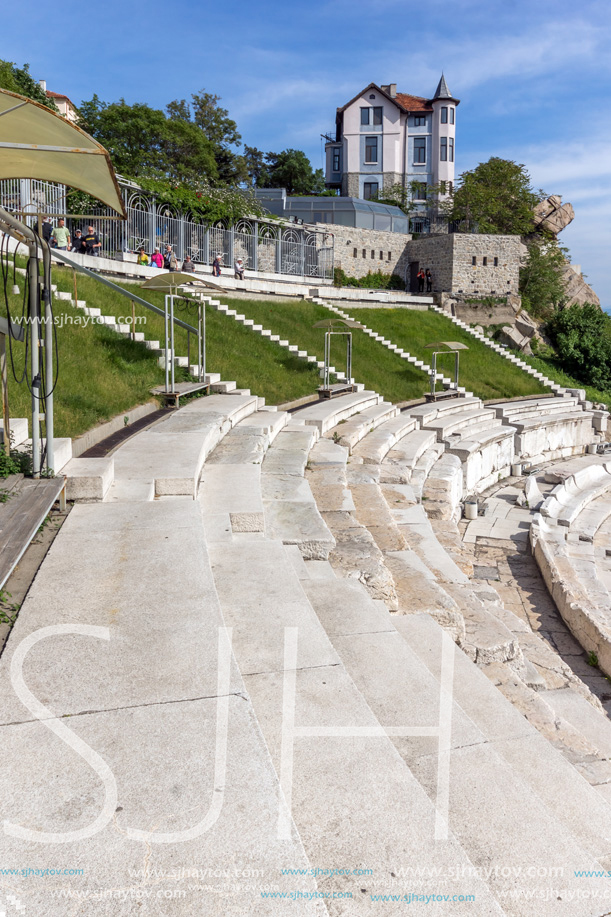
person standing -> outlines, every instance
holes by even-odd
[[[244,280],[244,276],[245,266],[243,261],[241,258],[237,258],[234,265],[235,279]]]
[[[74,239],[72,240],[72,244],[71,251],[75,253],[84,254],[85,252],[85,244],[83,239],[81,229],[76,229]]]
[[[427,269],[425,273],[426,283],[426,292],[432,292],[432,274],[430,270],[431,269]]]
[[[101,243],[97,234],[92,225],[89,225],[87,234],[83,240],[85,244],[85,253],[88,255],[99,256],[101,247]]]
[[[217,277],[221,276],[221,262],[222,258],[220,253],[217,253],[213,261],[212,270],[213,276]]]
[[[145,252],[143,247],[141,247],[138,254],[137,263],[138,265],[149,266],[149,259]]]
[[[161,255],[160,248],[156,247],[154,252],[151,257],[151,265],[159,268],[163,268],[163,256]]]
[[[166,248],[163,259],[163,264],[165,269],[172,272],[176,271],[178,266],[177,259],[175,254],[169,244],[166,244]]]
[[[417,275],[418,281],[418,292],[420,293],[424,291],[425,275],[424,269],[420,268]]]
[[[53,231],[53,226],[50,217],[46,216],[42,224],[42,238],[50,245]]]
[[[66,251],[71,248],[71,243],[69,230],[65,226],[65,220],[61,217],[58,222],[58,226],[52,230],[52,238],[57,249]]]
[[[182,272],[194,272],[195,267],[190,255],[186,255],[185,259],[182,266]]]

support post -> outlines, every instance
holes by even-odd
[[[8,384],[6,360],[6,335],[0,332],[0,369],[2,384],[2,401],[3,423],[3,432],[4,448],[6,455],[10,455],[10,425],[8,395]]]
[[[34,478],[40,478],[40,392],[41,388],[40,377],[40,358],[39,347],[40,343],[39,306],[39,282],[37,256],[37,244],[34,240],[29,246],[28,274],[29,280],[29,315],[31,323],[31,347],[30,354],[32,395],[31,399],[32,409],[32,472]]]

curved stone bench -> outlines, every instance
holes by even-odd
[[[360,457],[365,464],[378,464],[382,462],[388,453],[392,449],[406,436],[416,429],[417,425],[416,419],[405,413],[399,413],[394,417],[385,421],[378,426],[362,440],[357,445],[353,450],[353,454]]]
[[[515,456],[522,459],[537,459],[541,456],[547,460],[566,457],[584,452],[586,447],[594,442],[598,435],[594,432],[591,413],[580,410],[568,413],[555,413],[547,416],[539,414],[529,417],[511,417],[502,421],[516,428],[515,439]]]
[[[449,441],[451,437],[469,438],[469,432],[488,428],[501,427],[502,421],[496,418],[495,412],[489,409],[477,408],[476,409],[443,415],[434,420],[423,422],[423,428],[436,430],[439,442]]]
[[[611,487],[611,463],[590,465],[569,476],[563,483],[558,485],[541,506],[541,515],[549,519],[557,521],[559,525],[570,526],[586,506]]]
[[[334,433],[337,441],[348,448],[350,453],[357,444],[372,430],[387,420],[395,418],[399,412],[399,408],[391,403],[384,401],[380,402],[353,415],[348,420],[340,421],[341,425]]]
[[[596,654],[600,668],[607,676],[611,676],[611,597],[597,575],[593,548],[586,544],[579,545],[580,551],[577,557],[571,556],[569,543],[558,526],[550,525],[543,516],[537,513],[531,526],[530,536],[532,551],[547,587],[563,619],[579,643],[585,650]]]
[[[470,494],[480,492],[511,473],[511,466],[515,460],[514,427],[501,425],[497,427],[487,427],[469,434],[457,444],[448,444],[447,451],[451,454],[458,457],[463,465],[464,487],[466,493]]]
[[[423,426],[438,419],[454,414],[458,413],[482,408],[482,404],[481,399],[471,396],[469,397],[459,397],[437,402],[432,402],[411,408],[407,412],[411,416],[417,418],[419,425]]]
[[[565,413],[570,410],[576,410],[581,409],[577,397],[554,397],[550,398],[533,398],[496,404],[492,406],[499,418],[506,418],[511,423],[519,417],[537,416],[539,419],[543,415],[547,416],[556,413]]]
[[[305,424],[317,426],[321,435],[322,435],[342,421],[348,419],[358,412],[374,406],[383,400],[381,395],[375,392],[366,390],[344,395],[328,400],[322,400],[300,410],[297,415]]]

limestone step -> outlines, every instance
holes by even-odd
[[[470,429],[483,429],[482,424],[492,427],[502,425],[497,419],[494,411],[489,409],[477,409],[469,411],[462,411],[443,415],[432,420],[426,420],[423,424],[423,428],[436,430],[439,442],[447,441],[454,436],[468,437]]]
[[[211,391],[218,393],[229,393],[235,390],[237,386],[235,381],[221,381],[210,384]]]
[[[382,463],[380,481],[392,481],[397,480],[404,483],[409,483],[413,470],[422,455],[433,447],[437,441],[437,432],[418,428],[410,432],[388,452]],[[417,422],[417,418],[413,418]]]
[[[407,414],[399,412],[396,416],[386,420],[365,436],[353,449],[353,454],[361,458],[365,464],[377,464],[383,461],[389,451],[411,432],[416,429],[417,423],[416,419],[411,417]]]
[[[187,495],[195,498],[204,461],[229,430],[243,419],[257,410],[257,397],[228,394],[214,394],[204,398],[196,399],[169,415],[166,419],[125,442],[114,454],[115,481],[145,484],[155,481],[155,496],[176,495]]]
[[[10,437],[10,443],[11,447],[20,445],[28,439],[29,435],[29,422],[27,418],[16,418],[10,417],[9,423]],[[4,424],[0,418],[0,442],[4,443]]]
[[[482,403],[480,398],[470,397],[457,397],[438,402],[433,402],[408,408],[406,412],[417,419],[421,427],[429,423],[441,419],[450,415],[482,409]]]
[[[339,660],[306,595],[283,547],[276,542],[265,541],[235,544],[213,543],[209,548],[214,576],[226,623],[233,628],[234,651],[277,773],[281,778],[307,857],[314,863],[338,862],[363,863],[368,859],[385,863],[389,848],[400,862],[441,866],[442,873],[451,863],[469,863],[451,836],[442,845],[434,841],[434,806],[418,785]],[[303,736],[291,744],[292,776],[289,793],[286,777],[287,732],[282,730],[284,712],[298,728],[322,729],[321,737]],[[325,879],[325,891],[334,894],[354,889],[354,882],[337,870]],[[482,882],[477,884],[485,914],[502,914]],[[287,626],[297,638],[296,655],[287,659],[284,646]],[[373,913],[366,891],[355,913]],[[355,727],[361,727],[358,739],[346,738]],[[458,915],[469,912],[459,904],[454,912]],[[291,696],[282,692],[290,683]],[[294,686],[295,708],[290,702]]]
[[[600,796],[569,763],[501,693],[483,671],[458,649],[454,655],[454,672],[453,695],[455,701],[486,738],[487,742],[521,780],[529,786],[543,804],[583,848],[597,858],[606,858],[611,838],[609,815],[603,802],[602,810],[598,803]],[[416,614],[403,617],[393,617],[393,623],[411,649],[427,667],[438,682],[441,675],[441,628],[429,615]],[[593,814],[592,820],[583,818],[583,811]],[[596,716],[601,717],[584,699],[584,703]],[[542,697],[556,692],[544,691]]]
[[[207,465],[260,465],[269,446],[287,423],[290,415],[285,412],[256,411],[236,423],[222,441],[207,458]]]
[[[324,913],[315,898],[317,887],[295,825],[289,821],[286,837],[278,838],[278,815],[282,800],[275,771],[246,688],[231,655],[227,658],[223,619],[205,545],[199,506],[182,498],[121,506],[117,503],[74,506],[37,575],[3,653],[0,669],[3,766],[0,779],[4,816],[16,825],[52,826],[63,837],[83,827],[82,814],[59,818],[53,792],[33,793],[34,787],[48,787],[50,778],[66,788],[80,786],[86,794],[99,792],[99,776],[87,773],[79,755],[66,755],[57,739],[22,704],[10,684],[10,663],[22,642],[52,624],[57,635],[36,645],[36,683],[54,715],[70,726],[70,733],[100,756],[120,786],[120,805],[115,815],[117,832],[99,832],[95,844],[83,843],[78,862],[89,876],[102,878],[101,860],[111,875],[142,868],[142,850],[150,846],[146,869],[165,871],[167,848],[176,844],[196,862],[206,863],[211,875],[226,875],[227,857],[262,876],[274,876],[274,883],[286,897],[304,892],[297,911],[311,917]],[[260,891],[232,887],[230,905],[213,891],[203,908],[212,917],[235,913],[266,915],[283,912],[274,905],[258,904]],[[40,889],[22,882],[16,912],[59,915],[65,908],[41,902]],[[174,897],[170,910],[177,917],[193,914],[193,900],[173,896],[172,883],[156,878],[155,885]],[[3,853],[12,863],[23,847],[23,839],[4,835]],[[202,802],[195,812],[188,805],[177,822],[176,793]],[[218,820],[206,831],[206,811],[218,804]],[[283,877],[287,862],[304,874]],[[126,835],[132,829],[145,833],[136,840]],[[169,913],[167,904],[154,907],[158,914]],[[85,632],[102,622],[105,630]],[[154,798],[155,822],[149,821]]]
[[[334,441],[348,447],[350,451],[369,433],[373,432],[376,427],[388,420],[397,416],[399,409],[391,403],[380,401],[379,403],[369,408],[362,410],[345,421],[341,421],[333,431],[329,431],[326,436],[333,434]]]
[[[262,467],[266,532],[268,537],[280,540],[284,545],[297,545],[304,558],[314,560],[327,560],[329,553],[335,546],[335,540],[317,508],[308,481],[292,473],[295,468],[295,455],[299,463],[299,451],[302,451],[300,466],[304,474],[312,440],[301,427],[296,430],[289,429],[280,435],[265,457]]]
[[[342,420],[347,419],[358,412],[376,405],[382,400],[381,396],[372,391],[364,391],[347,394],[332,399],[322,400],[315,404],[299,410],[295,414],[308,425],[316,426],[322,435],[335,426]]]

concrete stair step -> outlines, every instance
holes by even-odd
[[[386,454],[381,467],[381,481],[392,481],[396,479],[404,483],[409,483],[413,471],[420,457],[437,442],[437,435],[435,431],[417,428],[410,432]],[[418,418],[410,418],[416,422]],[[401,416],[406,416],[404,411]]]
[[[66,499],[76,502],[95,502],[104,500],[114,480],[114,460],[112,456],[101,458],[72,458],[62,467],[62,472],[66,477]]]
[[[235,390],[237,386],[235,381],[221,381],[210,384],[211,391],[219,393],[229,393]]]
[[[63,470],[64,466],[72,459],[72,438],[53,438],[54,455],[53,470],[56,475]],[[16,446],[16,451],[27,452],[31,455],[32,441],[30,437]],[[41,454],[46,445],[46,440],[41,437]]]
[[[415,419],[403,413],[399,413],[394,417],[386,420],[374,428],[373,432],[369,432],[353,449],[353,453],[363,459],[364,464],[378,464],[383,461],[389,451],[397,445],[403,438],[416,429],[417,423]]]
[[[293,745],[290,801],[293,817],[307,855],[313,862],[364,862],[369,856],[384,863],[384,852],[391,848],[402,863],[436,865],[468,862],[452,838],[440,845],[434,842],[434,808],[396,752],[374,715],[346,672],[310,604],[285,549],[276,542],[212,543],[209,550],[221,607],[227,624],[233,628],[233,648],[277,774],[285,775],[281,748],[286,627],[297,628],[296,660],[287,667],[295,673],[295,726],[325,727],[330,736],[301,738]],[[355,886],[338,874],[325,879],[325,891],[337,894]],[[356,741],[332,735],[339,728],[348,733],[355,726],[372,731],[372,737],[363,736]],[[502,914],[482,882],[480,888],[487,913]],[[456,915],[468,912],[458,905]],[[314,782],[319,792],[310,792]]]
[[[212,453],[208,457],[206,466],[213,466],[218,464],[249,467],[261,464],[267,450],[276,437],[287,424],[290,416],[285,412],[255,411],[235,424]]]

